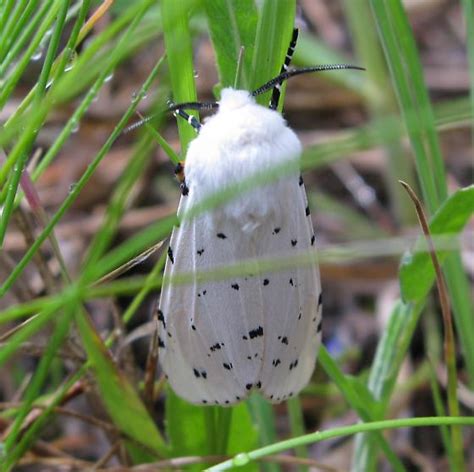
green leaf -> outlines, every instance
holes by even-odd
[[[251,89],[253,90],[279,74],[281,66],[283,63],[293,30],[295,13],[295,0],[281,0],[276,2],[272,0],[265,0],[261,9],[257,26],[256,43],[253,59],[252,66],[253,77],[251,83]],[[271,92],[267,92],[257,98],[258,103],[263,104],[268,103]]]
[[[169,387],[166,393],[165,417],[167,433],[171,443],[173,457],[196,455],[204,456],[224,453],[216,450],[218,439],[222,434],[227,433],[219,429],[219,424],[215,419],[223,412],[231,415],[228,431],[229,435],[225,453],[232,455],[251,450],[257,446],[257,433],[252,423],[246,403],[242,403],[236,406],[228,408],[204,406],[204,407],[194,405],[178,397]],[[204,463],[192,468],[192,470],[203,470]],[[257,470],[256,468],[242,469],[243,470]]]
[[[215,52],[221,87],[233,86],[236,75],[239,56],[241,47],[244,47],[242,70],[240,80],[236,83],[239,88],[249,89],[250,80],[257,22],[257,11],[253,0],[243,0],[236,2],[218,0],[214,1],[204,0],[203,4],[208,20],[209,31]]]
[[[429,252],[420,252],[416,251],[424,244],[426,248],[425,237],[421,236],[417,242],[414,249],[404,256],[400,270],[400,282],[403,299],[407,301],[418,301],[422,299],[426,296],[435,280],[435,274]],[[474,211],[474,185],[459,190],[449,197],[436,213],[431,220],[430,229],[432,235],[454,236],[460,232],[464,227]],[[448,251],[436,251],[441,264],[448,254]]]
[[[149,451],[153,451],[156,455],[151,454],[133,442],[127,442],[127,449],[131,456],[134,463],[148,462],[168,455],[168,450],[153,420],[148,413],[137,393],[128,380],[119,370],[110,355],[102,340],[95,331],[90,321],[85,313],[81,313],[76,318],[84,347],[87,353],[89,362],[92,366],[99,390],[101,394],[101,398],[108,413],[115,424],[126,436],[145,446]]]

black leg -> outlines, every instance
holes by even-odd
[[[298,36],[298,29],[294,27],[292,36],[287,52],[284,62],[280,71],[280,74],[287,71],[293,55],[297,40]],[[272,94],[269,105],[269,108],[275,110],[277,109],[280,97],[280,90],[282,83],[281,81],[274,86]]]

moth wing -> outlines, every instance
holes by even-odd
[[[261,300],[252,288],[252,276],[229,277],[225,275],[226,267],[243,259],[252,259],[255,255],[255,246],[252,235],[242,234],[239,221],[226,217],[225,209],[219,212],[203,214],[191,220],[185,220],[173,232],[170,243],[170,250],[165,269],[165,278],[169,279],[185,272],[191,277],[189,283],[165,285],[162,290],[159,309],[164,322],[160,324],[160,361],[172,387],[179,395],[194,403],[230,405],[244,399],[257,382],[263,359],[263,316],[261,310]],[[214,269],[225,272],[211,280],[201,277]],[[191,197],[182,197],[189,199],[180,205],[179,214],[184,214],[186,207],[192,207]]]
[[[279,402],[299,392],[308,382],[313,372],[321,339],[321,291],[319,271],[314,252],[315,238],[306,195],[302,181],[297,178],[288,178],[280,190],[279,198],[282,203],[282,211],[285,223],[282,227],[263,238],[261,251],[274,257],[289,256],[303,257],[304,263],[291,268],[267,274],[264,280],[268,281],[264,293],[264,312],[265,350],[261,376],[263,395],[273,402]]]

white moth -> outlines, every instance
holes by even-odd
[[[299,172],[299,161],[302,150],[300,141],[279,113],[256,103],[253,96],[280,83],[298,70],[281,75],[252,94],[246,91],[229,88],[223,89],[220,100],[214,107],[219,110],[201,126],[176,106],[172,107],[199,129],[199,135],[190,143],[185,162],[185,181],[178,210],[179,226],[172,231],[158,312],[159,326],[159,359],[170,384],[177,394],[192,403],[230,405],[245,399],[255,389],[273,403],[278,403],[298,393],[308,382],[312,374],[321,340],[322,304],[319,270],[315,256],[315,237],[303,182]],[[286,164],[291,170],[285,174],[191,218],[187,217],[188,212],[207,199],[246,180]],[[255,270],[248,274],[204,282],[197,277],[200,273],[248,261],[253,263]],[[261,260],[298,257],[307,257],[306,263],[275,270],[261,269]],[[178,274],[194,273],[193,282],[184,284],[168,283]],[[271,102],[274,108],[279,95],[277,88]],[[341,65],[323,67],[344,68],[349,66]],[[183,104],[183,108],[191,108],[190,104]]]

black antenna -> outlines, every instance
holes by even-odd
[[[257,96],[262,94],[271,89],[275,86],[292,77],[306,73],[326,71],[335,70],[350,69],[359,70],[366,70],[362,67],[348,64],[335,64],[333,65],[324,65],[308,67],[304,68],[285,71],[261,86],[252,92],[252,96]]]
[[[167,111],[174,111],[182,109],[205,110],[210,110],[215,109],[219,106],[217,102],[185,102],[183,103],[179,103],[170,105]]]

